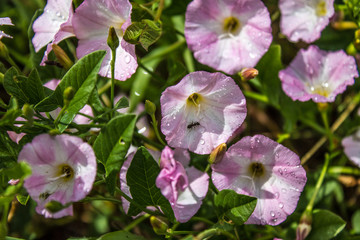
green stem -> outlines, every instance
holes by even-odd
[[[325,110],[320,110],[321,115],[324,125],[326,132],[327,137],[329,140],[330,150],[334,149],[333,148],[333,135],[329,126],[328,118],[327,113],[327,111]]]
[[[305,211],[311,212],[313,208],[316,198],[320,189],[326,174],[326,172],[327,172],[330,160],[330,157],[327,153],[325,156],[325,162],[323,166],[322,170],[315,187],[315,191],[314,191],[310,201],[307,206]]]
[[[173,231],[172,230],[171,235],[180,235],[191,234],[195,234],[199,232],[197,231]]]
[[[347,107],[333,124],[330,129],[332,134],[333,133],[334,133],[348,117],[352,111],[356,108],[360,101],[360,93],[358,93],[352,100]],[[327,137],[323,137],[301,158],[301,164],[304,165],[317,151],[326,141]]]
[[[78,202],[83,202],[98,201],[108,201],[113,202],[118,204],[122,204],[122,201],[118,200],[118,199],[103,197],[87,197],[83,199]]]
[[[243,93],[245,97],[254,99],[255,100],[268,104],[269,102],[268,98],[264,95],[254,92],[250,92],[250,91],[243,90]]]
[[[163,50],[155,54],[152,54],[148,56],[146,56],[142,59],[142,63],[145,64],[155,59],[160,58],[167,55],[168,54],[176,50],[180,47],[184,45],[186,43],[185,38],[181,38],[181,39],[169,46]]]
[[[341,166],[332,166],[334,167],[330,167],[328,171],[329,174],[344,174],[351,175],[360,176],[360,169],[351,167]]]
[[[99,89],[98,90],[98,95],[100,96],[108,90],[111,86],[111,78],[108,82]]]
[[[139,224],[140,223],[142,222],[151,216],[150,214],[146,214],[138,218],[133,221],[122,230],[126,231],[129,231]]]
[[[160,0],[156,15],[154,19],[156,21],[160,20],[161,15],[164,7],[164,0]]]
[[[50,126],[39,123],[34,121],[33,124],[33,125],[43,128],[50,129],[48,130],[54,129],[50,127]],[[14,124],[26,124],[29,122],[25,121],[14,121]]]
[[[54,122],[54,124],[56,127],[57,129],[58,125],[58,124],[61,118],[65,112],[68,106],[69,105],[64,105],[64,106],[61,110]]]
[[[150,144],[151,145],[160,150],[162,150],[163,149],[165,145],[163,145],[153,141],[146,137],[141,134],[137,133],[139,132],[134,131],[134,136],[140,139],[146,143]]]
[[[111,51],[112,55],[111,63],[111,109],[115,108],[114,107],[114,99],[115,83],[115,65],[116,53],[116,49],[112,49]],[[113,112],[111,112],[110,115],[111,119],[113,116]]]
[[[3,206],[3,211],[1,220],[0,233],[0,239],[2,239],[0,240],[5,239],[5,238],[7,234],[7,222],[9,207],[10,203],[4,203]]]
[[[191,221],[200,221],[208,224],[209,225],[214,225],[215,223],[211,221],[206,218],[198,217],[193,217],[192,216]]]
[[[308,119],[308,118],[301,116],[300,115],[299,119],[301,122],[317,131],[318,132],[324,135],[328,134],[327,133],[326,129],[324,129],[324,128],[313,121]]]
[[[153,128],[156,136],[161,144],[165,146],[167,145],[162,139],[162,138],[159,131],[157,121],[155,117],[155,114],[152,114],[151,116]]]

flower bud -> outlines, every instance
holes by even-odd
[[[296,240],[304,240],[309,234],[311,230],[312,218],[312,216],[311,211],[307,211],[307,209],[302,215],[300,219],[299,224],[296,230]]]
[[[219,163],[222,159],[225,153],[226,153],[227,147],[226,143],[222,143],[213,150],[210,155],[208,161],[210,164],[214,164]]]
[[[327,110],[328,106],[329,106],[327,102],[319,102],[318,101],[317,106],[320,112],[325,111]]]
[[[116,49],[119,45],[119,39],[114,28],[114,27],[111,26],[109,29],[108,37],[107,39],[107,43],[111,50],[113,51],[117,50]]]
[[[70,86],[66,88],[63,93],[64,105],[67,106],[73,98],[75,94],[75,91],[73,87]]]
[[[67,206],[62,205],[60,202],[56,201],[51,201],[47,203],[46,203],[45,207],[49,212],[54,213],[55,213],[65,208]]]
[[[3,44],[0,40],[0,57],[2,57],[4,59],[8,59],[9,57],[9,52],[5,44]]]
[[[31,126],[33,122],[33,120],[34,112],[32,106],[27,103],[25,103],[22,108],[22,113],[28,121]]]
[[[253,68],[243,68],[239,74],[243,82],[244,81],[248,81],[258,76],[259,73],[257,69]]]
[[[67,70],[71,68],[74,63],[72,61],[65,52],[62,48],[55,44],[52,44],[52,49],[57,59],[62,66]]]
[[[8,182],[8,184],[13,185],[13,186],[18,184],[20,181],[20,179],[10,179]]]
[[[166,235],[167,233],[168,226],[163,220],[158,217],[154,216],[151,216],[150,218],[150,222],[153,228],[154,232],[158,235]]]
[[[156,105],[150,101],[148,100],[146,100],[145,103],[145,109],[147,113],[151,116],[155,114],[156,109]]]

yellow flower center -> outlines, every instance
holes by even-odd
[[[265,173],[265,169],[263,164],[258,162],[255,162],[251,164],[250,165],[248,170],[251,176],[256,177],[260,177],[264,175]]]
[[[239,20],[236,18],[231,16],[224,19],[223,30],[226,32],[230,33],[234,33],[239,29],[241,25]]]
[[[312,93],[320,95],[326,97],[328,97],[330,94],[328,87],[328,83],[324,83],[319,86],[313,87],[310,88],[310,89]]]
[[[325,1],[321,1],[317,4],[316,9],[316,14],[318,17],[322,17],[326,15],[327,13],[326,3]]]
[[[197,93],[194,93],[190,95],[187,99],[187,104],[188,106],[192,106],[199,107],[202,97],[201,95]]]
[[[71,180],[74,176],[74,171],[69,165],[65,164],[59,166],[58,177],[60,177],[64,180],[62,181],[67,181]]]

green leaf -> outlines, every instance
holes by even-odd
[[[275,106],[279,106],[279,97],[281,90],[281,83],[278,77],[278,72],[283,68],[281,60],[281,49],[280,45],[271,45],[267,53],[263,56],[259,62],[256,67],[259,72],[258,78],[261,80],[262,88],[264,93],[268,98],[270,103]]]
[[[224,215],[230,219],[237,224],[241,225],[248,220],[254,210],[256,206],[257,200],[256,198],[244,195],[238,194],[235,191],[226,189],[227,190],[222,190],[219,194],[215,195],[214,203],[218,210],[221,215]]]
[[[167,215],[171,222],[174,218],[173,212],[169,202],[161,193],[161,192],[156,186],[155,182],[160,170],[159,166],[152,156],[150,154],[144,147],[140,147],[134,156],[126,175],[127,181],[133,200],[143,206],[160,206],[165,215]]]
[[[18,145],[11,140],[5,132],[0,132],[0,169],[6,168],[17,161],[17,159],[18,153],[20,149]]]
[[[140,22],[133,22],[126,30],[124,34],[124,40],[132,44],[141,44],[144,49],[146,50],[159,39],[162,33],[162,25],[160,21],[156,21],[156,22],[148,19],[144,19]]]
[[[125,97],[121,97],[123,98],[120,98],[118,102],[115,104],[115,108],[118,109],[125,108],[129,107],[129,102],[127,98]]]
[[[9,94],[14,97],[18,100],[20,104],[27,103],[29,103],[29,99],[26,95],[22,86],[27,79],[26,77],[22,76],[20,76],[17,70],[13,67],[12,67],[5,73],[4,78],[4,87],[8,94]]]
[[[141,236],[135,235],[126,231],[118,231],[114,232],[111,232],[101,236],[98,240],[120,240],[124,239],[129,240],[144,240],[146,239]]]
[[[24,76],[20,76],[15,68],[10,68],[7,72],[4,77],[4,87],[8,93],[18,99],[22,103],[36,104],[42,100],[45,96],[43,87],[38,73],[36,69],[31,72],[28,78]]]
[[[139,41],[143,48],[146,50],[159,39],[162,33],[162,25],[160,21],[154,22],[156,21],[145,19],[141,21],[146,24],[146,25],[139,39]]]
[[[342,218],[328,210],[320,210],[318,209],[313,211],[313,215],[312,230],[311,229],[309,236],[305,239],[308,240],[326,240],[331,239],[333,238],[343,230],[346,224],[346,223]]]
[[[52,94],[35,106],[36,110],[41,111],[51,111],[55,109],[60,106],[62,107],[64,105],[63,100],[63,93],[66,88],[72,87],[74,91],[74,96],[70,102],[66,112],[61,118],[60,121],[59,129],[61,132],[65,130],[68,124],[70,124],[78,112],[80,110],[84,107],[88,100],[91,94],[95,87],[97,76],[103,59],[106,53],[105,51],[96,51],[84,57],[77,62],[66,74],[63,78],[60,83]]]
[[[360,232],[360,209],[356,210],[354,214],[353,214],[351,219],[353,230],[355,234],[359,234]]]
[[[25,196],[21,195],[17,195],[16,197],[19,203],[23,205],[26,205],[30,197],[29,195]]]
[[[96,156],[105,167],[107,180],[107,183],[110,184],[109,189],[112,194],[115,188],[115,183],[117,175],[120,170],[129,147],[131,143],[136,120],[136,116],[132,114],[128,114],[115,117],[101,130],[101,132],[94,142],[94,149]]]
[[[131,21],[134,23],[135,22],[139,22],[144,19],[153,19],[154,17],[151,13],[151,11],[144,7],[140,6],[140,4],[133,2],[132,5],[131,17]]]
[[[0,120],[0,126],[12,125],[16,118],[20,116],[22,112],[19,108],[18,110],[18,106],[16,98],[12,98],[10,99],[9,108],[5,114]]]

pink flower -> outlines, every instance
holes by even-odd
[[[281,13],[281,18],[280,25],[282,33],[288,37],[290,41],[296,42],[300,40],[310,43],[320,38],[322,30],[328,25],[330,17],[334,14],[334,0],[279,0],[279,6]]]
[[[246,223],[249,224],[262,224],[277,225],[284,221],[295,209],[301,193],[306,182],[306,173],[300,164],[300,159],[294,152],[264,136],[260,135],[256,135],[253,137],[245,137],[241,140],[230,147],[223,158],[221,162],[212,165],[212,180],[215,186],[220,190],[227,189],[231,189],[240,194],[244,194],[258,198],[256,208]]]
[[[282,88],[287,95],[294,100],[305,101],[311,99],[316,102],[333,102],[338,94],[344,92],[347,86],[354,84],[354,78],[358,77],[358,73],[355,61],[353,57],[346,55],[345,51],[328,52],[320,50],[317,46],[312,45],[306,50],[301,49],[287,68],[279,72],[279,77],[282,82]]]
[[[201,71],[191,73],[185,76],[177,85],[169,87],[163,92],[160,100],[161,104],[162,117],[161,122],[161,130],[170,146],[177,148],[184,148],[199,154],[208,154],[220,144],[226,142],[233,133],[240,127],[244,120],[247,112],[246,105],[246,101],[241,91],[232,78],[228,77],[221,73],[211,73]]]
[[[12,23],[10,18],[8,17],[4,17],[6,18],[0,18],[0,26],[3,25],[13,25],[11,26],[15,25]],[[2,31],[0,31],[0,39],[1,41],[2,37],[6,37],[11,38],[13,37],[7,34]]]
[[[350,136],[347,137],[342,140],[342,144],[344,148],[344,151],[347,157],[355,164],[359,167],[360,167],[360,130],[358,130],[358,131]]]
[[[116,51],[115,72],[115,79],[123,81],[127,79],[136,71],[137,65],[137,59],[135,53],[135,46],[126,42],[122,38],[126,28],[131,24],[131,20],[130,16],[132,6],[128,0],[106,0],[102,1],[96,0],[85,0],[76,10],[73,19],[73,25],[76,36],[79,40],[77,51],[78,59],[96,50],[107,50],[107,54],[104,59],[99,74],[102,76],[110,78],[111,76],[111,69],[110,65],[111,57],[111,51],[107,44],[108,33],[110,26],[114,27],[119,38],[120,44]]]
[[[254,67],[267,50],[272,41],[272,35],[271,22],[268,10],[260,0],[230,0],[226,1],[210,0],[194,0],[187,7],[185,23],[185,35],[188,46],[194,53],[195,58],[201,63],[229,74],[234,74],[243,68],[248,67]]]
[[[25,145],[19,155],[18,161],[23,161],[29,164],[32,169],[32,174],[29,178],[25,179],[24,185],[30,196],[39,204],[36,208],[37,213],[44,215],[45,217],[58,218],[65,216],[72,215],[73,211],[72,205],[58,212],[54,213],[49,212],[44,206],[51,201],[57,201],[64,205],[69,203],[78,201],[84,198],[90,191],[96,175],[96,158],[91,146],[78,137],[62,134],[64,135],[51,136],[47,134],[42,134],[35,137],[32,142]]]
[[[35,34],[32,40],[36,53],[42,48],[47,45],[47,48],[45,52],[42,60],[41,65],[44,65],[48,55],[52,50],[52,44],[57,44],[63,40],[70,37],[74,36],[73,30],[71,22],[73,13],[72,4],[72,0],[48,0],[47,4],[44,9],[44,13],[38,18],[34,21],[33,25],[33,29]]]
[[[160,188],[161,192],[169,201],[172,207],[176,220],[182,223],[187,222],[199,209],[207,193],[209,181],[208,180],[209,178],[207,174],[200,171],[193,167],[188,167],[184,168],[184,166],[188,166],[190,159],[189,153],[185,150],[177,149],[173,152],[167,145],[162,152],[161,157],[160,166],[161,170],[156,180],[156,186]]]

